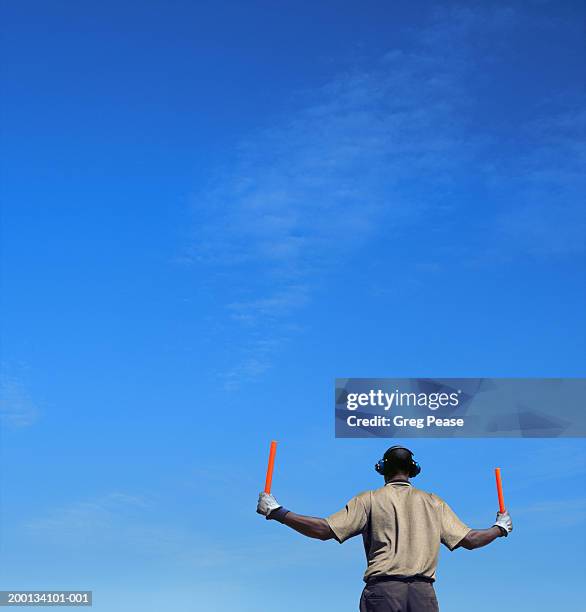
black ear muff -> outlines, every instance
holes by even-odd
[[[421,472],[421,468],[419,464],[416,461],[412,460],[412,463],[409,475],[411,478],[415,477]]]

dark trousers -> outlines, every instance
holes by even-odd
[[[391,581],[377,582],[366,586],[363,591],[360,602],[360,612],[439,612],[439,607],[433,586],[430,582],[412,581]]]

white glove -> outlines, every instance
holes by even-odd
[[[273,495],[262,492],[259,495],[257,507],[257,513],[267,516],[273,511],[281,507],[281,506],[274,497]]]
[[[512,531],[513,527],[512,520],[508,512],[506,511],[503,513],[497,512],[496,520],[493,526],[498,526],[505,530],[504,536],[506,536]]]

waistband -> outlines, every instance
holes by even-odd
[[[392,575],[386,575],[384,576],[375,576],[367,580],[366,583],[368,585],[374,584],[382,582],[395,581],[408,583],[417,582],[423,582],[433,584],[435,580],[429,577],[421,575],[408,576]]]

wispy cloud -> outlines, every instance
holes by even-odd
[[[515,191],[516,201],[510,203],[509,210],[498,217],[498,229],[507,242],[509,248],[538,256],[576,255],[584,252],[586,245],[586,208],[583,203],[586,192],[586,174],[583,170],[586,164],[586,113],[583,109],[584,97],[572,96],[562,104],[566,108],[559,109],[559,104],[548,103],[540,110],[546,115],[528,123],[523,132],[531,151],[520,157],[514,169],[516,174],[503,173],[500,180]]]
[[[266,344],[273,337],[290,338],[289,322],[294,313],[311,301],[321,280],[334,264],[362,247],[384,222],[396,227],[415,220],[436,203],[437,197],[422,198],[415,186],[423,175],[439,196],[451,187],[451,173],[468,149],[458,118],[459,106],[465,95],[457,79],[462,68],[458,61],[445,65],[436,50],[449,34],[437,35],[440,28],[453,28],[449,20],[432,26],[437,38],[431,41],[430,32],[419,33],[413,50],[391,50],[371,68],[343,73],[314,90],[301,93],[291,111],[240,144],[235,165],[220,172],[215,184],[198,203],[198,212],[203,220],[191,255],[195,262],[227,271],[236,280],[233,299],[225,305],[228,317],[245,325],[263,328],[242,351],[246,354],[226,375],[230,385],[255,377],[269,369],[274,350]]]
[[[115,491],[73,502],[50,510],[46,515],[31,519],[22,525],[23,533],[33,537],[36,542],[42,542],[44,546],[55,549],[60,548],[83,549],[95,552],[104,551],[111,555],[111,550],[124,551],[130,549],[139,555],[145,552],[171,556],[184,550],[186,543],[186,532],[167,521],[162,522],[153,516],[158,504],[144,496]]]
[[[115,556],[116,562],[124,564],[143,563],[146,557],[150,563],[164,561],[166,566],[172,566],[181,570],[219,570],[236,572],[235,567],[240,566],[239,575],[251,573],[264,562],[264,554],[252,536],[242,539],[235,547],[236,536],[229,525],[220,536],[207,533],[199,521],[194,525],[192,520],[183,516],[178,520],[162,507],[160,500],[121,492],[111,492],[82,500],[75,501],[49,511],[45,516],[38,517],[13,528],[21,542],[32,542],[37,553],[49,551],[51,555],[67,550],[74,554]],[[312,562],[312,553],[305,543],[298,541],[285,563],[288,567]],[[280,547],[287,538],[286,534],[268,535],[267,546]],[[263,526],[260,519],[251,509],[250,514],[255,524]],[[220,496],[225,498],[225,489]],[[251,508],[255,505],[251,499]]]
[[[113,492],[94,498],[76,502],[69,505],[53,510],[49,516],[33,520],[27,523],[27,528],[34,531],[59,532],[67,531],[80,533],[95,534],[96,530],[107,528],[114,522],[116,516],[124,515],[145,508],[147,503],[143,498],[118,492]]]
[[[0,374],[0,421],[4,426],[21,427],[31,426],[36,421],[38,414],[38,409],[29,394],[24,384],[17,378],[7,373],[8,368],[6,364],[2,364],[2,371]]]
[[[255,351],[253,343],[277,337],[286,339],[292,336],[288,326],[298,310],[312,302],[332,267],[359,253],[369,242],[389,231],[398,232],[437,213],[468,214],[454,206],[451,196],[460,189],[465,167],[489,181],[505,183],[510,176],[523,172],[541,190],[545,179],[564,184],[571,173],[569,162],[552,177],[549,160],[557,157],[546,147],[556,147],[556,127],[573,126],[571,117],[552,119],[550,143],[522,166],[510,167],[511,158],[487,162],[482,156],[497,144],[470,111],[477,101],[469,83],[483,81],[477,62],[483,59],[481,41],[491,46],[491,59],[508,51],[498,46],[521,21],[515,9],[475,5],[437,11],[427,27],[410,33],[408,43],[390,50],[373,63],[338,74],[320,86],[297,94],[288,114],[270,118],[265,126],[240,144],[232,162],[219,170],[215,179],[196,204],[200,224],[190,256],[193,261],[221,276],[223,289],[232,288],[224,304],[227,319],[252,329],[249,343],[243,340],[241,360],[227,373],[231,385],[263,373],[270,367],[275,350]],[[520,232],[532,244],[556,248],[548,232],[550,215],[559,215],[563,203],[553,212],[541,200],[534,206],[529,197],[530,188],[517,182],[518,190],[526,193],[503,213],[491,215],[482,248],[490,252],[493,240],[514,242],[518,248]],[[570,241],[566,234],[557,241],[561,250],[578,244],[579,226],[574,217],[575,207],[567,205],[568,229],[576,234]],[[570,155],[574,142],[569,129],[566,147]],[[537,129],[528,122],[527,131]]]
[[[539,501],[527,506],[523,506],[515,509],[514,514],[525,519],[534,516],[540,520],[544,520],[544,517],[550,517],[555,516],[556,524],[560,526],[571,526],[586,522],[586,497],[582,497],[566,500],[555,500]]]
[[[404,199],[405,183],[424,175],[440,189],[450,183],[450,172],[467,149],[457,119],[458,105],[463,93],[453,75],[433,53],[394,51],[382,58],[376,67],[364,72],[355,71],[340,75],[316,90],[302,95],[303,105],[241,145],[235,169],[218,179],[222,184],[202,200],[202,215],[208,217],[200,232],[194,255],[203,262],[236,266],[241,263],[262,265],[262,272],[281,279],[281,292],[290,280],[319,273],[342,253],[350,251],[371,235],[383,215],[400,222],[419,214],[432,203]]]
[[[226,306],[233,318],[246,323],[254,323],[260,318],[265,319],[270,319],[285,315],[302,306],[308,301],[308,291],[306,287],[297,285],[284,286],[281,292],[275,293],[268,297],[230,303]]]

